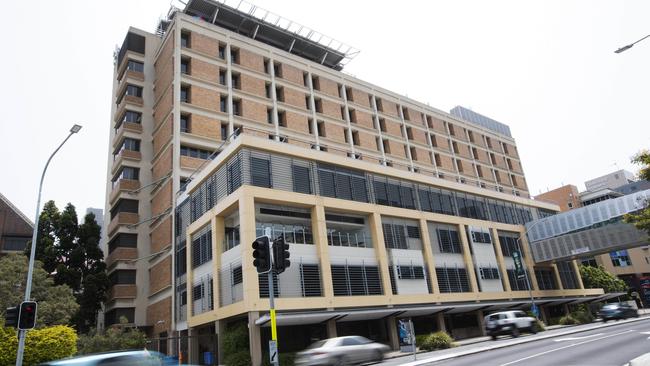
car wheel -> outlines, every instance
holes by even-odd
[[[339,356],[335,361],[333,365],[336,366],[342,366],[349,365],[349,363],[346,357],[344,356]]]
[[[514,327],[512,331],[512,337],[517,338],[519,336],[520,332],[518,328],[516,327]]]
[[[534,323],[532,323],[530,327],[530,331],[532,334],[536,334],[537,332],[537,325]]]
[[[384,353],[382,351],[378,350],[376,352],[376,357],[374,359],[375,361],[380,362],[384,359]]]
[[[609,320],[607,318],[603,318],[603,323],[605,323]]]
[[[496,334],[492,334],[491,337],[492,340],[497,340],[497,335]]]

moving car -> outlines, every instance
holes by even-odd
[[[637,309],[626,303],[614,303],[612,304],[607,304],[602,307],[598,314],[603,320],[603,322],[607,322],[609,320],[615,320],[626,319],[632,317],[638,317],[638,313]]]
[[[39,365],[46,366],[120,366],[124,365],[149,366],[176,365],[178,362],[169,362],[166,356],[156,352],[144,350],[133,350],[129,351],[108,352],[88,355],[47,362]]]
[[[361,336],[345,336],[318,341],[309,346],[305,351],[300,352],[296,355],[295,364],[300,366],[331,365],[347,365],[375,361],[381,361],[385,353],[389,351],[389,347],[383,344],[374,342]]]
[[[491,336],[494,341],[498,335],[509,334],[517,338],[521,332],[527,331],[535,334],[537,331],[536,319],[519,310],[509,311],[494,313],[485,317],[485,324],[487,335]]]

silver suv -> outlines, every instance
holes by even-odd
[[[505,311],[491,314],[485,317],[485,324],[487,335],[491,336],[494,341],[498,335],[505,334],[510,334],[514,337],[518,337],[521,332],[526,332],[536,333],[537,331],[536,319],[519,310],[512,311]]]

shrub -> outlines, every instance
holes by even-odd
[[[76,331],[72,328],[67,326],[59,325],[57,326],[49,327],[38,329],[28,331],[25,344],[24,361],[24,365],[35,365],[40,363],[68,357],[74,355],[77,351],[76,347],[77,337]],[[6,328],[0,323],[0,365],[9,365],[14,364],[17,350],[18,343],[15,329],[11,328]]]
[[[251,366],[251,359],[249,354],[248,349],[243,351],[241,350],[237,352],[233,353],[226,353],[224,360],[226,366]]]
[[[560,318],[559,323],[561,325],[575,325],[579,324],[577,320],[570,314],[568,315],[566,315]]]
[[[537,319],[533,313],[531,312],[533,311],[527,311],[527,314],[529,317],[536,318],[536,323],[535,322],[536,330],[539,332],[545,331],[546,330],[545,325],[541,320]]]
[[[80,335],[78,342],[78,354],[85,354],[110,351],[122,349],[143,349],[146,344],[146,336],[143,332],[136,328],[129,328],[125,326],[127,319],[120,319],[120,325],[115,325],[106,329],[104,332],[99,332],[95,329],[91,329],[87,335]]]
[[[226,329],[223,336],[222,347],[222,351],[225,355],[234,354],[249,349],[249,339],[247,325],[243,323],[238,324],[233,326]]]
[[[456,345],[451,337],[445,332],[439,331],[423,336],[416,336],[416,343],[421,349],[429,351],[441,349],[445,349],[457,346]]]

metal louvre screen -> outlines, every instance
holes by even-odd
[[[393,295],[397,295],[397,289],[395,275],[394,270],[394,266],[390,266],[388,267],[389,273],[391,286],[392,292]]]
[[[506,257],[512,257],[512,253],[518,250],[523,258],[524,254],[521,250],[519,244],[518,246],[517,238],[512,236],[504,235],[499,235],[499,240],[503,256]]]
[[[196,234],[192,236],[192,267],[195,268],[211,260],[212,258],[212,233],[210,227],[210,225],[206,225],[205,227],[199,230]]]
[[[319,268],[319,265],[315,264],[300,264],[301,283],[302,297],[317,297],[322,296],[321,279]]]
[[[312,194],[313,192],[311,183],[312,181],[310,168],[294,164],[292,167],[293,187],[293,191],[299,193]]]
[[[220,288],[220,292],[219,297],[221,306],[229,305],[243,300],[243,281],[241,260],[223,264],[219,272]]]
[[[539,290],[553,290],[558,289],[552,269],[536,269],[535,273],[537,280]]]
[[[508,269],[507,272],[508,280],[512,291],[527,291],[528,289],[526,278],[517,278],[516,274],[514,269]],[[529,274],[528,270],[526,270],[527,275]]]
[[[362,202],[369,202],[368,191],[366,185],[366,177],[364,173],[331,165],[323,164],[318,164],[318,173],[320,185],[320,194],[324,196],[357,201]]]
[[[259,292],[259,298],[268,298],[269,296],[268,285],[269,287],[268,278],[268,274],[258,274]],[[275,273],[272,274],[273,277],[274,285],[273,284],[274,297],[282,297],[282,293],[280,291],[280,285],[278,279],[278,275]]]
[[[467,273],[464,268],[458,268],[436,267],[436,271],[440,293],[468,292],[470,292],[470,288]]]
[[[271,178],[270,157],[266,159],[259,157],[251,156],[250,159],[251,181],[252,185],[261,187],[270,188],[271,186]]]
[[[214,309],[213,282],[212,275],[208,274],[200,278],[193,283],[192,290],[192,314],[197,315]]]
[[[571,263],[569,262],[556,262],[561,282],[564,289],[575,289],[579,288],[578,283],[575,272]]]
[[[440,252],[445,253],[454,253],[458,254],[462,253],[462,248],[458,232],[456,230],[440,229],[436,229],[438,237],[438,241]]]
[[[377,295],[383,294],[379,272],[377,266],[355,265],[349,265],[332,265],[331,267],[334,292],[335,296]]]

